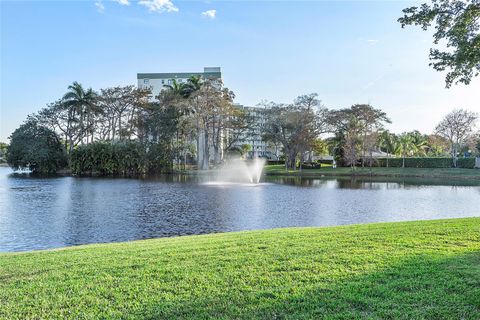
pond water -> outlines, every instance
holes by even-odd
[[[268,178],[258,185],[205,183],[207,177],[167,176],[150,179],[90,178],[57,177],[53,178],[33,178],[26,175],[13,174],[9,168],[0,167],[0,251],[20,251],[51,248],[92,243],[122,241],[159,237],[231,231],[290,227],[339,225],[364,223],[480,216],[480,181],[449,181],[409,179],[405,180],[325,179]]]

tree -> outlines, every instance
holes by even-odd
[[[352,170],[355,170],[356,164],[359,157],[358,155],[359,153],[361,141],[362,141],[361,136],[361,126],[357,118],[350,114],[350,119],[349,124],[344,133],[344,140],[342,145],[343,153],[343,159],[346,165],[350,166]]]
[[[63,139],[65,149],[68,150],[68,154],[70,154],[75,146],[80,142],[84,135],[79,124],[80,120],[77,114],[72,107],[68,106],[63,100],[58,100],[49,104],[45,108],[41,109],[35,117],[41,125],[45,126],[61,135]]]
[[[327,116],[327,122],[330,128],[335,134],[339,148],[345,151],[344,148],[347,137],[350,144],[354,143],[359,143],[358,148],[356,147],[361,153],[362,167],[366,161],[373,164],[373,152],[377,147],[379,133],[383,128],[384,124],[391,122],[386,113],[367,104],[356,104],[348,108],[330,111]],[[349,145],[349,150],[353,152],[353,146]],[[357,136],[353,139],[352,135],[354,132]],[[355,128],[351,129],[354,123]]]
[[[96,105],[97,99],[97,94],[90,88],[85,90],[81,84],[77,82],[73,82],[73,84],[68,87],[68,91],[62,99],[65,107],[67,107],[71,119],[78,115],[78,131],[81,144],[86,136],[88,143],[88,135],[90,134],[93,142],[93,132],[94,126],[93,117],[102,110]],[[73,149],[73,146],[69,147]]]
[[[5,162],[5,158],[7,153],[8,145],[7,143],[0,142],[0,163],[4,163]]]
[[[285,168],[296,169],[296,162],[299,154],[302,160],[304,151],[311,150],[320,133],[325,131],[323,115],[325,115],[324,108],[320,106],[313,106],[310,104],[297,103],[305,96],[301,96],[292,104],[277,104],[273,102],[263,102],[266,110],[267,118],[263,132],[263,139],[268,142],[281,144],[285,155]]]
[[[403,29],[407,25],[419,25],[425,31],[435,23],[434,44],[438,46],[443,39],[445,41],[447,50],[435,49],[430,49],[430,64],[435,70],[440,71],[448,70],[446,77],[446,88],[450,87],[452,83],[460,83],[469,84],[473,77],[477,76],[480,72],[480,25],[479,21],[480,17],[480,2],[477,0],[432,0],[431,4],[424,3],[419,7],[413,6],[403,10],[404,16],[398,19]]]
[[[200,76],[191,76],[187,81],[184,86],[183,89],[183,95],[184,93],[187,97],[189,96],[196,91],[197,91],[200,89],[204,82]]]
[[[205,80],[198,89],[189,94],[188,99],[188,105],[195,120],[197,135],[197,164],[199,169],[208,169],[210,161],[210,146],[214,151],[214,158],[216,164],[221,160],[221,150],[222,134],[226,127],[227,121],[234,113],[233,103],[234,93],[227,88],[222,87],[222,82],[214,80]]]
[[[55,173],[60,169],[64,168],[67,164],[66,151],[55,132],[39,124],[35,118],[31,117],[27,121],[14,131],[10,137],[10,143],[7,154],[7,162],[14,170],[25,169],[31,170],[34,173],[39,173],[46,174]]]
[[[224,152],[227,152],[231,150],[238,150],[238,144],[246,141],[250,137],[256,135],[262,129],[255,126],[255,119],[250,113],[243,109],[237,108],[232,108],[232,114],[226,121],[226,130],[225,134],[223,138],[223,144]],[[240,153],[244,156],[244,151]],[[244,144],[241,145],[242,149]]]
[[[248,153],[248,152],[252,151],[252,146],[249,144],[242,144],[239,151],[240,151],[241,155],[245,158]]]
[[[378,139],[378,132],[383,129],[384,123],[392,123],[385,113],[381,109],[377,109],[368,104],[354,104],[347,113],[352,115],[357,121],[360,128],[362,159],[362,166],[364,166],[366,160],[371,164],[373,161],[373,152],[376,146],[376,143]]]
[[[426,156],[429,148],[428,143],[428,136],[421,134],[418,130],[414,130],[414,131],[407,133],[411,138],[413,147],[411,151],[413,156]]]
[[[478,118],[478,114],[462,109],[456,109],[445,116],[445,118],[436,126],[435,130],[436,134],[448,140],[451,147],[451,153],[454,167],[457,167],[457,155],[459,149],[474,132],[476,122]]]
[[[448,154],[449,144],[448,140],[447,140],[443,137],[436,134],[432,134],[428,136],[428,155],[431,156],[435,157],[443,155]]]
[[[107,124],[106,136],[112,143],[117,140],[121,140],[130,139],[135,136],[139,137],[144,135],[139,128],[140,123],[143,123],[142,118],[149,92],[148,90],[138,89],[133,86],[128,86],[120,87],[116,87],[101,89],[101,94],[98,98],[98,102],[104,113],[104,117]]]
[[[416,148],[414,141],[411,134],[406,133],[404,133],[399,136],[396,152],[398,154],[402,157],[402,168],[406,167],[405,166],[405,158],[410,154],[414,152]]]
[[[175,79],[173,79],[171,83],[163,86],[172,96],[186,96],[187,94],[187,85],[184,83],[179,82]]]
[[[396,149],[397,141],[396,136],[388,131],[389,130],[385,130],[380,134],[378,143],[379,141],[380,150],[384,151],[388,154],[387,155],[386,167],[389,167],[389,159],[391,155],[395,150]]]
[[[328,146],[327,141],[318,138],[314,140],[312,144],[312,149],[310,155],[309,160],[312,161],[313,155],[328,155]]]

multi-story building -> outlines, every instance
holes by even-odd
[[[235,107],[240,109],[244,111],[252,120],[252,129],[242,138],[233,145],[239,148],[245,144],[250,145],[250,150],[247,156],[249,158],[260,157],[267,158],[273,160],[277,160],[278,156],[278,149],[276,152],[267,142],[262,139],[262,132],[266,122],[266,113],[264,108],[257,107],[245,106],[240,104],[236,104]]]
[[[204,67],[204,72],[193,72],[171,73],[137,73],[138,88],[150,89],[152,93],[152,97],[156,97],[164,87],[166,85],[171,85],[174,79],[179,83],[186,83],[188,79],[194,76],[198,76],[204,79],[218,80],[222,80],[221,67]]]
[[[221,67],[204,67],[203,72],[160,73],[137,73],[137,78],[138,88],[151,89],[151,98],[155,97],[168,85],[173,84],[173,79],[179,83],[185,83],[193,76],[198,76],[204,80],[222,80]],[[259,157],[263,157],[276,160],[278,152],[272,150],[266,142],[262,140],[261,133],[266,120],[265,115],[265,110],[262,108],[244,106],[236,103],[236,107],[241,109],[248,113],[249,116],[253,118],[253,125],[254,129],[242,139],[235,144],[236,147],[240,147],[245,144],[251,145],[251,150],[248,154],[248,158]],[[200,159],[203,152],[203,137],[200,137],[199,150]],[[209,152],[213,155],[213,149]]]

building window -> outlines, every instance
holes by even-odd
[[[144,79],[143,83],[144,81],[144,84],[149,84],[149,79]]]
[[[165,80],[161,80],[161,83],[164,84],[165,84]]]

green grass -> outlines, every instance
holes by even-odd
[[[76,247],[58,250],[0,255],[0,318],[5,319],[130,319],[322,319],[478,319],[480,312],[480,218],[377,224],[321,228],[297,228],[183,237]]]
[[[438,178],[471,179],[480,179],[480,169],[446,168],[386,168],[382,167],[366,168],[357,167],[353,173],[350,167],[339,167],[335,168],[328,166],[317,169],[291,170],[285,170],[284,165],[267,165],[264,169],[265,175],[300,175],[305,177],[332,176],[349,176],[353,175],[360,176],[380,176],[403,177],[415,177]]]

